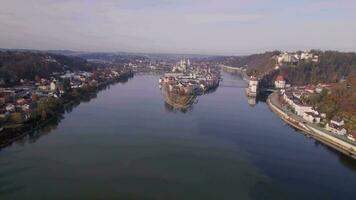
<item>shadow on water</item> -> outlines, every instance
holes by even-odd
[[[170,92],[164,87],[163,86],[162,91],[164,99],[164,103],[166,111],[171,112],[179,112],[186,113],[191,110],[192,110],[193,106],[193,104],[197,102],[197,96],[195,95],[183,95],[171,92]]]
[[[272,93],[270,92],[262,92],[264,93],[260,93],[255,97],[248,96],[245,92],[246,99],[247,97],[247,101],[249,105],[249,106],[253,107],[257,105],[259,102],[266,103],[268,96]]]
[[[356,160],[346,155],[323,143],[318,141],[308,134],[288,124],[284,124],[294,130],[296,134],[301,134],[305,137],[307,137],[314,141],[314,146],[319,148],[323,148],[324,149],[330,153],[335,155],[337,156],[339,161],[342,165],[355,172],[356,172]]]

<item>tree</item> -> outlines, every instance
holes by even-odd
[[[64,78],[66,79],[63,79],[63,89],[65,92],[69,92],[71,90],[71,86],[70,81],[68,78]]]

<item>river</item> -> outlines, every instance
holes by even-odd
[[[244,81],[239,77],[224,73],[224,80],[216,91],[197,97],[191,107],[184,111],[173,109],[165,103],[162,93],[158,86],[158,75],[137,75],[126,83],[119,83],[99,92],[95,98],[81,104],[64,114],[63,118],[53,123],[0,151],[0,199],[172,199],[333,199],[356,199],[356,165],[355,161],[327,147],[284,124],[275,114],[271,112],[265,102],[261,101],[254,106],[249,105],[243,89]]]

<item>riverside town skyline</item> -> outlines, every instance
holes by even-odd
[[[282,0],[102,0],[1,0],[0,7],[0,200],[27,199],[92,199],[221,200],[295,200],[356,199],[356,20],[356,2],[352,0]]]

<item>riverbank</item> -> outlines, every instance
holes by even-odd
[[[281,118],[285,122],[293,127],[306,133],[315,139],[330,147],[331,147],[340,152],[356,160],[356,146],[350,142],[345,141],[332,135],[325,130],[304,120],[284,110],[279,103],[278,96],[277,92],[273,92],[267,99],[267,103],[270,109]]]
[[[14,142],[19,140],[29,134],[46,126],[50,122],[64,114],[66,110],[71,110],[73,107],[73,105],[79,105],[83,101],[87,101],[95,97],[98,92],[104,89],[108,86],[120,82],[127,82],[129,78],[133,77],[133,73],[130,71],[119,76],[115,78],[99,82],[96,86],[86,90],[81,89],[81,92],[76,91],[77,95],[69,95],[60,99],[61,105],[52,113],[48,116],[46,113],[46,118],[32,119],[27,122],[19,124],[8,124],[0,133],[0,149],[7,146],[12,144]]]

